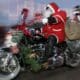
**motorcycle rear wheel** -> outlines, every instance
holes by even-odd
[[[65,64],[69,66],[74,68],[79,66],[80,64],[80,54],[78,53],[71,53],[72,56],[69,55],[69,51],[68,54],[66,51],[65,56],[66,60],[65,61],[66,63]]]

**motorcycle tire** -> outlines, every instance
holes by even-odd
[[[79,53],[73,53],[71,54],[72,56],[69,55],[69,52],[65,52],[65,58],[66,60],[65,60],[65,63],[68,66],[73,68],[78,67],[80,65],[80,54]],[[67,51],[70,51],[67,49]],[[72,57],[72,56],[74,56]]]
[[[20,71],[20,65],[19,62],[16,56],[12,56],[12,58],[10,59],[10,62],[9,62],[10,63],[8,66],[11,66],[11,68],[9,67],[11,69],[13,66],[14,65],[14,62],[16,66],[15,69],[12,71],[11,72],[6,72],[6,71],[4,71],[3,70],[0,72],[0,80],[11,80],[14,79],[19,74]],[[12,66],[11,65],[12,65]]]

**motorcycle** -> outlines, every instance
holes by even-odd
[[[51,69],[56,69],[54,68],[59,67],[65,64],[66,65],[71,67],[75,67],[79,66],[80,62],[80,40],[67,40],[62,43],[58,44],[57,45],[52,47],[52,53],[51,57],[46,57],[46,46],[48,46],[47,43],[48,40],[44,38],[44,36],[37,33],[41,32],[41,27],[37,28],[31,27],[27,27],[27,29],[28,35],[23,35],[23,32],[19,31],[12,32],[15,33],[12,36],[12,40],[15,42],[17,42],[19,50],[19,54],[16,55],[12,53],[9,49],[3,48],[0,49],[0,79],[3,80],[7,80],[15,78],[19,73],[21,69],[21,67],[25,68],[26,70],[30,70],[36,72],[40,71],[41,70],[46,70],[50,68]],[[51,41],[50,43],[54,42],[53,41],[53,36],[51,36]]]
[[[44,38],[45,37],[39,34],[37,34],[41,32],[41,28],[39,26],[39,28],[37,27],[33,28],[35,27],[30,27],[26,29],[29,31],[29,35],[28,36],[24,36],[21,42],[24,46],[25,44],[26,49],[21,51],[23,51],[22,53],[27,57],[24,57],[25,61],[24,59],[24,64],[26,60],[26,64],[28,64],[30,69],[36,72],[37,71],[43,69],[48,69],[49,67],[52,68],[58,67],[63,65],[66,64],[66,65],[71,67],[75,67],[79,66],[80,62],[80,40],[72,40],[74,41],[70,40],[67,40],[62,43],[58,44],[56,45],[58,46],[53,46],[52,50],[53,52],[50,58],[49,56],[47,59],[46,55],[46,51],[47,51],[45,47],[48,46],[50,46],[46,44],[48,40]],[[50,43],[52,44],[53,40],[53,36],[50,37],[52,38]]]

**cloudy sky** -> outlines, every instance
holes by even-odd
[[[32,17],[34,12],[36,11],[40,11],[44,8],[41,7],[43,7],[47,4],[51,2],[55,2],[62,8],[66,8],[68,10],[72,9],[74,6],[79,5],[80,5],[80,0],[0,0],[0,24],[11,25],[16,24],[18,22],[18,18],[20,14],[22,8],[24,7],[28,7],[30,9],[29,18]]]
[[[43,2],[48,4],[49,2],[53,2],[53,1],[57,3],[60,7],[71,8],[76,5],[80,4],[80,0],[35,0],[38,2]]]

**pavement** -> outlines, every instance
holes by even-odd
[[[16,77],[17,78],[13,80],[80,80],[80,66],[76,68],[62,67],[60,67],[53,70],[42,71],[38,73],[34,73],[29,71],[23,72],[22,72]]]

